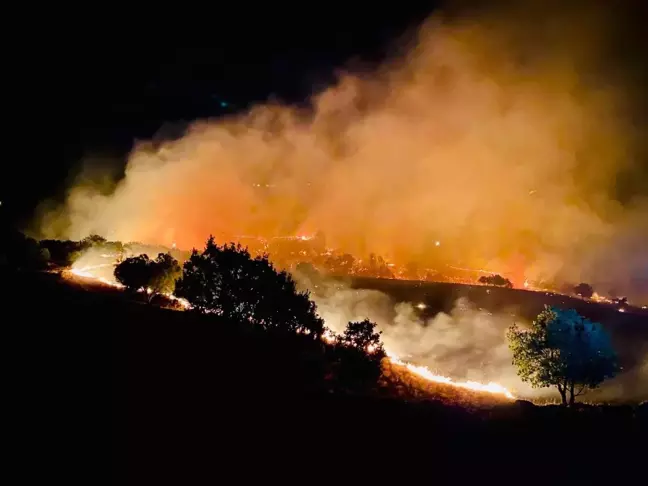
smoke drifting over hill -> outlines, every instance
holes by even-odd
[[[132,151],[124,177],[109,194],[84,181],[71,188],[65,206],[46,213],[40,224],[42,235],[79,238],[95,232],[111,239],[200,247],[211,232],[224,241],[243,235],[273,236],[324,231],[328,244],[358,255],[374,252],[402,262],[414,261],[431,266],[449,261],[504,270],[523,278],[586,281],[638,297],[646,294],[648,216],[639,191],[623,193],[623,203],[618,201],[619,179],[640,179],[640,128],[632,110],[635,93],[621,64],[611,66],[607,50],[614,35],[614,17],[595,7],[550,9],[551,2],[541,2],[545,9],[479,8],[469,15],[462,7],[429,19],[403,55],[370,72],[340,74],[338,83],[313,97],[311,112],[274,104],[256,106],[247,113],[222,120],[196,122],[180,140],[140,144]]]
[[[511,355],[505,337],[506,330],[514,322],[509,314],[494,314],[478,309],[466,299],[459,299],[449,314],[441,312],[427,319],[410,303],[394,304],[388,296],[378,291],[340,288],[338,284],[325,284],[324,290],[320,284],[319,291],[312,295],[327,326],[339,333],[343,332],[348,321],[358,321],[367,318],[378,324],[386,349],[402,359],[429,367],[433,372],[462,381],[496,382],[524,397],[537,397],[549,395],[551,390],[534,390],[519,379],[511,362]]]
[[[457,381],[496,382],[513,392],[517,397],[545,401],[554,401],[558,397],[555,388],[535,389],[519,379],[506,338],[506,330],[515,323],[524,328],[531,323],[514,312],[514,308],[489,311],[478,307],[466,297],[458,298],[449,312],[436,312],[430,315],[427,310],[409,302],[396,302],[380,291],[350,288],[338,280],[312,280],[297,272],[296,276],[301,287],[312,291],[311,296],[327,326],[338,333],[342,333],[349,321],[372,320],[382,332],[381,338],[387,350],[404,360],[427,367],[434,373],[451,377]],[[628,364],[618,376],[584,395],[584,401],[640,401],[648,399],[648,350],[644,341],[639,341],[628,326],[607,327],[607,332],[624,339],[617,339],[621,345],[617,351],[622,361]]]

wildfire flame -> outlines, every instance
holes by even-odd
[[[515,396],[506,388],[498,383],[490,382],[486,384],[473,381],[456,381],[446,376],[436,374],[426,367],[413,364],[402,360],[397,356],[386,349],[387,358],[394,364],[402,366],[414,374],[426,380],[437,383],[440,383],[459,388],[468,389],[473,391],[489,393],[503,396],[509,399],[515,399]],[[100,264],[78,268],[73,268],[69,271],[74,275],[80,277],[94,280],[115,288],[125,288],[121,284],[103,277],[97,277],[91,271],[113,265],[109,264]],[[177,302],[181,305],[183,309],[189,309],[190,305],[188,301],[177,297],[171,294],[163,294],[168,298]],[[335,336],[332,332],[327,330],[321,338],[328,343],[334,342]],[[153,291],[148,287],[145,291],[149,294]]]
[[[415,365],[411,363],[402,361],[396,356],[387,351],[388,359],[394,364],[403,366],[413,373],[429,381],[450,385],[455,387],[467,389],[480,392],[485,392],[495,394],[502,395],[510,399],[515,399],[515,396],[506,388],[498,383],[492,382],[485,384],[473,381],[459,382],[445,376],[436,374],[424,366]]]
[[[94,280],[115,288],[123,289],[125,287],[118,282],[112,281],[104,277],[96,277],[91,271],[99,268],[103,268],[114,265],[110,264],[100,264],[98,265],[88,266],[80,268],[71,268],[69,272],[76,276]],[[184,299],[176,297],[175,295],[168,293],[160,294],[171,300],[180,304],[184,310],[190,308],[189,302]],[[145,292],[149,295],[154,291],[149,286],[148,288],[140,290],[140,292]]]

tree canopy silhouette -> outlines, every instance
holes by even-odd
[[[175,282],[181,275],[182,270],[179,264],[170,254],[160,253],[156,259],[152,260],[145,254],[125,259],[116,266],[114,273],[116,279],[129,290],[134,291],[147,290],[149,293],[149,302],[156,295],[168,293],[173,293],[175,289]]]
[[[83,249],[80,242],[67,240],[63,241],[57,240],[41,240],[40,243],[41,248],[46,249],[50,255],[50,261],[55,265],[66,267],[71,265],[82,253]]]
[[[580,296],[584,298],[590,298],[594,295],[594,290],[592,286],[586,283],[581,283],[574,287],[573,291],[575,294]]]
[[[340,386],[348,390],[365,390],[375,386],[382,373],[382,361],[386,356],[384,348],[380,339],[381,333],[376,331],[376,324],[367,319],[357,322],[349,322],[343,334],[336,337],[335,350],[337,357],[337,378]]]
[[[210,236],[203,251],[194,250],[184,265],[181,279],[177,281],[176,295],[185,299],[198,311],[206,313],[215,313],[228,319],[250,322],[268,329],[284,330],[307,333],[318,339],[324,331],[324,321],[316,314],[316,306],[310,299],[309,293],[296,291],[296,283],[286,271],[277,271],[269,261],[267,255],[252,257],[247,249],[240,245],[228,244],[220,246]]]
[[[150,262],[149,266],[150,270],[150,279],[148,285],[153,294],[172,294],[175,292],[176,282],[182,275],[182,268],[176,259],[167,253],[160,253],[156,259]]]
[[[510,327],[507,334],[509,346],[513,353],[513,364],[517,367],[519,376],[534,387],[544,387],[555,386],[560,393],[563,405],[573,405],[577,396],[589,389],[597,388],[605,379],[613,377],[618,371],[617,357],[608,335],[600,324],[592,322],[580,315],[573,309],[563,310],[547,306],[537,317],[530,330],[521,330],[515,325]]]
[[[108,242],[105,237],[95,234],[91,234],[79,242],[84,247],[100,246]]]
[[[354,348],[372,355],[384,357],[384,351],[383,346],[380,340],[381,332],[375,332],[376,324],[368,319],[361,321],[349,322],[343,334],[338,337],[338,342],[345,347]]]
[[[479,279],[479,283],[486,285],[498,286],[508,288],[513,288],[513,284],[510,280],[505,278],[500,275],[492,275],[488,276],[481,276]]]
[[[50,253],[46,248],[42,248],[37,241],[32,238],[28,237],[22,233],[9,228],[3,228],[0,237],[0,266],[5,266],[10,268],[26,270],[41,270],[47,267],[47,264],[50,258]]]
[[[149,266],[151,261],[146,254],[128,258],[124,260],[115,267],[114,275],[118,282],[125,286],[128,290],[137,291],[147,288],[151,278]]]

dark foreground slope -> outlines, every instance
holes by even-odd
[[[11,357],[12,415],[18,430],[13,448],[17,457],[29,457],[25,475],[36,469],[49,471],[53,478],[64,472],[67,483],[101,484],[113,477],[115,484],[186,484],[243,483],[251,477],[267,482],[293,477],[302,482],[350,482],[353,472],[364,482],[417,480],[459,483],[516,483],[587,484],[616,480],[641,468],[643,422],[638,408],[603,408],[568,411],[519,403],[473,412],[432,402],[409,403],[381,396],[357,397],[333,395],[316,385],[317,369],[304,342],[269,336],[224,323],[126,301],[121,293],[90,291],[60,283],[54,275],[4,275],[12,290],[5,293],[5,327],[10,329]]]

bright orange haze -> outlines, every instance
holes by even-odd
[[[160,144],[140,144],[131,153],[125,177],[107,197],[85,181],[71,189],[65,206],[45,216],[42,226],[43,234],[79,238],[95,232],[112,239],[201,247],[210,232],[223,242],[239,235],[272,236],[324,232],[328,245],[362,256],[373,251],[401,264],[413,261],[428,265],[450,262],[476,268],[504,268],[520,283],[526,278],[599,281],[622,288],[629,286],[633,270],[645,264],[640,243],[648,233],[648,219],[637,201],[621,207],[612,197],[616,175],[633,163],[634,138],[624,110],[628,99],[623,86],[606,77],[597,56],[605,38],[604,18],[595,14],[551,21],[519,11],[493,11],[459,20],[430,19],[404,57],[389,62],[375,72],[341,75],[337,84],[314,97],[312,113],[274,104],[257,106],[248,113],[222,120],[197,122],[181,140]]]

